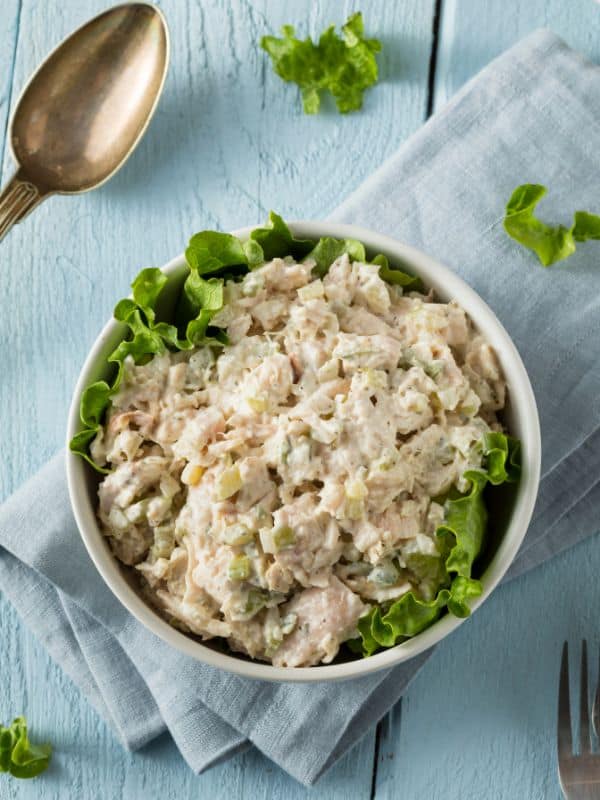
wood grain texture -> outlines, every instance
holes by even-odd
[[[578,0],[572,3],[560,0],[480,0],[442,0],[440,20],[436,76],[435,81],[434,110],[438,109],[471,77],[495,57],[532,31],[544,27],[549,28],[562,37],[568,44],[596,62],[600,61],[600,5],[594,0]]]
[[[162,4],[171,25],[173,58],[165,95],[146,138],[128,166],[101,191],[78,198],[56,198],[47,202],[1,243],[0,410],[13,423],[0,426],[0,500],[40,464],[62,443],[66,410],[79,365],[98,330],[139,265],[160,264],[181,250],[190,231],[205,226],[231,227],[260,220],[271,206],[295,217],[321,217],[392,152],[422,122],[425,110],[433,2],[362,2],[371,33],[384,39],[383,83],[368,95],[363,114],[343,119],[330,112],[315,121],[301,116],[294,88],[278,82],[255,47],[258,36],[284,22],[305,21],[312,33],[355,8],[348,3],[262,0],[233,2],[170,0]],[[480,611],[438,649],[403,699],[381,726],[374,797],[406,800],[559,799],[554,752],[554,725],[560,646],[567,636],[576,642],[585,634],[596,647],[600,557],[599,540],[593,539],[497,592]],[[188,798],[369,798],[375,737],[371,733],[311,791],[305,790],[253,750],[198,777],[191,773],[166,735],[138,754],[128,754],[26,630],[0,595],[0,720],[25,709],[38,737],[52,739],[57,750],[53,765],[42,780],[21,784],[0,775],[0,799],[53,800]],[[443,0],[436,88],[438,105],[493,56],[537,26],[550,25],[569,42],[600,61],[599,7],[591,0],[575,3],[535,0]],[[3,0],[0,18],[0,138],[4,131],[14,51],[13,102],[31,69],[62,36],[106,4],[98,0],[24,0],[19,20],[19,2]],[[5,147],[4,179],[12,167]]]
[[[5,0],[2,13],[3,17],[2,44],[0,51],[0,155],[5,141],[11,103],[11,93],[13,85],[12,78],[16,53],[20,16],[20,0]]]
[[[299,34],[317,33],[330,22],[342,22],[355,7],[351,2],[298,0],[284,4],[273,0],[169,0],[161,3],[171,29],[172,61],[162,101],[146,136],[125,169],[100,190],[77,198],[51,197],[0,244],[1,271],[0,356],[0,406],[2,418],[15,421],[0,426],[0,501],[62,445],[69,398],[85,353],[139,267],[164,263],[182,250],[191,232],[206,227],[230,228],[261,221],[271,207],[293,218],[322,218],[419,127],[425,118],[433,0],[371,1],[363,5],[369,33],[382,39],[381,84],[367,95],[363,113],[342,118],[327,104],[319,118],[303,117],[296,88],[280,82],[256,45],[260,37],[287,22],[297,23]],[[56,752],[52,767],[42,780],[17,783],[0,774],[0,797],[38,800],[103,798],[298,798],[307,796],[369,798],[371,787],[375,732],[371,732],[323,780],[311,794],[253,750],[199,777],[192,774],[167,736],[137,754],[127,754],[108,729],[30,635],[0,595],[0,721],[25,710],[37,737],[52,739]],[[62,37],[105,7],[107,0],[2,0],[0,16],[0,149],[4,181],[14,168],[3,140],[11,94],[13,103],[30,73]]]

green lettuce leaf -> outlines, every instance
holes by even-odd
[[[446,502],[444,523],[436,530],[444,555],[443,569],[439,573],[444,583],[433,600],[425,600],[410,592],[391,604],[373,607],[358,622],[360,641],[355,640],[350,647],[355,651],[360,650],[364,656],[369,656],[382,647],[390,647],[407,638],[416,635],[436,621],[444,609],[462,619],[470,614],[470,601],[481,595],[483,588],[480,581],[472,577],[473,566],[483,546],[487,522],[487,513],[483,493],[487,485],[496,486],[504,482],[516,482],[520,474],[519,441],[498,431],[486,435],[483,440],[483,469],[468,470],[464,475],[471,485],[465,494],[450,497]],[[421,566],[433,569],[436,565],[417,562],[406,566],[420,570]]]
[[[420,291],[424,288],[421,279],[392,266],[390,267],[389,262],[386,256],[382,254],[377,254],[371,263],[379,265],[379,275],[381,279],[391,284],[400,286],[410,291]]]
[[[574,224],[572,230],[574,239],[577,241],[596,240],[600,239],[600,215],[598,215],[583,211],[576,211],[574,217]]]
[[[193,270],[186,280],[184,286],[184,294],[187,304],[187,316],[189,320],[186,326],[185,342],[178,342],[175,346],[179,349],[187,349],[215,340],[207,335],[208,326],[213,316],[223,308],[224,298],[224,280],[212,278],[206,281]]]
[[[200,275],[214,274],[223,271],[226,267],[243,266],[247,267],[248,261],[241,242],[238,238],[230,234],[213,231],[203,231],[192,236],[185,252],[185,256],[191,270],[195,270]]]
[[[489,481],[495,486],[506,482],[517,483],[521,474],[521,465],[520,458],[521,444],[519,440],[503,433],[497,432],[489,432],[484,436],[483,445],[486,460],[485,465]]]
[[[318,242],[308,253],[308,258],[313,258],[316,262],[315,272],[318,276],[322,277],[326,275],[332,263],[344,253],[348,253],[351,259],[361,262],[366,262],[366,255],[364,245],[356,239],[337,239],[329,237],[323,237]]]
[[[152,315],[149,319],[154,320],[154,310],[150,308],[143,309],[130,299],[124,299],[119,302],[113,312],[115,319],[126,324],[130,328],[131,338],[121,342],[109,357],[110,362],[120,363],[130,354],[136,363],[141,363],[150,355],[163,353],[166,349],[164,341],[158,333],[153,330],[153,324],[148,318],[148,314]],[[136,284],[137,278],[132,285]]]
[[[470,614],[470,606],[469,601],[478,597],[482,594],[483,588],[481,582],[475,579],[461,576],[457,576],[452,582],[447,603],[449,612],[459,618],[467,618]]]
[[[572,255],[576,249],[576,241],[585,241],[589,239],[600,239],[600,216],[582,211],[576,211],[573,223],[569,228],[562,225],[552,226],[541,221],[534,214],[536,207],[547,191],[546,187],[536,184],[523,184],[515,189],[506,207],[504,225],[506,232],[520,244],[534,251],[543,265],[548,266]]]
[[[249,269],[252,270],[258,268],[264,261],[264,252],[259,243],[250,238],[243,244],[244,253],[247,259]]]
[[[133,301],[128,301],[128,304],[134,303],[143,311],[149,324],[155,321],[155,307],[161,293],[168,280],[167,276],[159,268],[146,268],[139,273],[131,285],[133,296]]]
[[[323,32],[317,45],[309,38],[302,40],[296,38],[294,27],[287,25],[282,27],[282,38],[263,36],[261,46],[271,57],[274,70],[284,81],[296,83],[300,87],[304,113],[315,114],[320,110],[321,91],[330,91],[334,98],[338,109],[343,114],[362,108],[364,91],[378,81],[378,69],[375,54],[381,50],[381,44],[377,39],[365,39],[362,14],[358,12],[351,15],[343,26],[341,38],[335,31],[335,26],[331,26]]]
[[[393,647],[400,637],[408,638],[418,634],[431,625],[439,616],[442,609],[446,606],[449,595],[448,590],[441,590],[433,601],[424,601],[415,597],[414,592],[409,592],[393,604],[387,612],[383,613],[380,607],[376,606],[370,613],[364,616],[359,620],[358,627],[362,639],[364,656],[369,656],[382,647]]]
[[[283,257],[287,255],[293,256],[296,260],[300,260],[314,248],[314,240],[295,239],[287,225],[279,215],[271,210],[268,222],[264,227],[258,228],[251,232],[249,239],[250,244],[246,252],[249,252],[254,266],[277,257]]]
[[[446,511],[444,524],[437,529],[436,534],[446,546],[448,553],[446,560],[446,569],[448,573],[452,572],[462,577],[469,578],[474,560],[480,552],[487,523],[487,510],[482,496],[483,490],[488,480],[488,476],[485,472],[477,470],[470,470],[464,473],[464,477],[472,483],[468,493],[457,498],[448,500],[446,504]]]
[[[103,474],[107,474],[108,470],[101,467],[89,456],[89,447],[98,432],[113,389],[106,381],[98,381],[87,387],[82,394],[80,405],[80,420],[84,428],[70,440],[69,446],[70,450],[84,458],[92,467]]]
[[[0,772],[7,772],[17,778],[33,778],[46,770],[49,764],[52,750],[50,744],[32,745],[29,740],[27,730],[27,723],[25,717],[21,716],[14,719],[9,728],[0,724]]]

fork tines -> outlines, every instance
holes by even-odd
[[[557,734],[559,775],[561,784],[565,797],[575,800],[582,798],[600,797],[600,754],[592,752],[593,737],[593,729],[590,719],[590,709],[587,642],[583,639],[581,651],[579,702],[580,709],[579,730],[575,737],[578,752],[574,752],[570,702],[568,642],[563,647],[560,673]]]

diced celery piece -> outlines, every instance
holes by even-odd
[[[282,643],[284,637],[278,637],[275,633],[266,638],[265,656],[270,659],[275,653]]]
[[[250,560],[247,555],[240,554],[234,556],[231,560],[228,567],[228,576],[231,581],[241,581],[246,580],[250,577],[251,571],[251,565]]]
[[[264,590],[252,588],[248,591],[246,603],[243,610],[245,614],[253,615],[266,606],[269,599],[269,593]]]
[[[254,534],[248,527],[242,524],[236,524],[226,527],[221,537],[223,542],[228,545],[235,546],[240,546],[245,545],[252,541]]]
[[[345,482],[345,491],[346,497],[352,500],[362,500],[367,496],[368,492],[367,488],[362,480],[358,479],[354,479]]]
[[[260,413],[264,412],[268,410],[268,398],[264,395],[259,395],[255,396],[246,397],[246,402],[249,407],[256,413]]]
[[[288,526],[281,526],[273,530],[272,534],[273,542],[277,551],[293,546],[296,541],[296,536],[294,530]]]
[[[281,644],[283,640],[283,635],[278,610],[271,608],[266,615],[263,629],[266,644],[265,651],[265,656],[270,657],[274,654]]]
[[[275,554],[281,550],[293,546],[296,540],[294,530],[288,526],[281,526],[274,529],[262,528],[259,532],[259,536],[264,553]]]
[[[348,519],[355,520],[361,519],[365,514],[364,500],[368,494],[368,490],[363,481],[359,477],[346,481],[345,485],[346,503],[345,514]]]
[[[172,527],[164,525],[166,526],[159,526],[154,529],[154,543],[151,549],[151,555],[155,561],[159,558],[168,558],[170,557],[175,545],[174,534]]]
[[[217,480],[216,487],[216,498],[221,501],[227,499],[235,494],[241,487],[243,483],[238,466],[235,465],[222,472]]]
[[[188,463],[182,472],[181,479],[182,483],[187,485],[194,486],[198,484],[202,478],[206,470],[201,466],[190,463]]]
[[[365,514],[364,502],[361,500],[350,498],[346,500],[345,509],[345,516],[351,520],[360,520]]]
[[[428,364],[424,364],[423,369],[426,374],[433,379],[437,377],[444,369],[444,362],[441,360],[434,360]]]
[[[383,389],[387,388],[388,381],[387,374],[382,370],[368,368],[364,370],[363,375],[364,385],[369,388],[378,389]]]

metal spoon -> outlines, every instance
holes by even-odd
[[[22,93],[13,116],[9,133],[12,151],[19,168],[0,195],[0,238],[46,197],[54,193],[77,194],[96,188],[109,179],[123,164],[135,149],[155,110],[165,80],[169,57],[169,37],[165,19],[157,7],[144,3],[128,3],[108,10],[87,23],[64,40],[48,57],[34,74]]]

